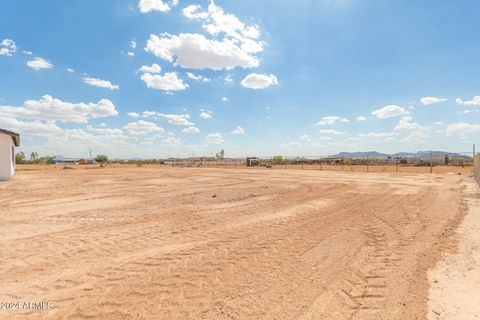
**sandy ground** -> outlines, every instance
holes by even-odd
[[[0,309],[2,319],[61,319],[426,319],[429,309],[427,272],[444,253],[455,248],[454,231],[464,215],[466,205],[462,195],[463,177],[456,175],[430,175],[283,170],[249,170],[174,168],[108,168],[72,170],[20,171],[12,181],[0,184],[0,303],[11,303]],[[45,302],[44,310],[25,309],[25,302]]]
[[[465,195],[468,208],[468,212],[455,235],[455,239],[458,240],[458,251],[451,253],[446,253],[442,259],[433,270],[429,271],[428,276],[431,285],[428,318],[433,320],[442,319],[460,320],[467,319],[480,319],[480,206],[480,195],[479,188],[473,180],[464,181],[466,186]]]

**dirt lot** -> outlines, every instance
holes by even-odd
[[[421,319],[427,318],[429,287],[427,273],[444,254],[456,250],[453,233],[466,211],[461,175],[431,175],[284,170],[250,170],[137,167],[122,168],[108,167],[99,169],[20,171],[12,181],[0,184],[0,302],[12,302],[10,310],[0,309],[0,319],[16,319],[21,315],[37,319]],[[24,302],[45,302],[45,310],[19,310]]]

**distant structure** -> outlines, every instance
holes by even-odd
[[[56,158],[52,160],[52,164],[72,165],[78,165],[80,161],[80,159],[76,158],[64,158],[56,159]]]
[[[15,147],[20,147],[20,135],[17,133],[1,129],[0,128],[0,181],[5,181],[10,179],[14,175],[16,163],[15,160]]]
[[[82,165],[85,164],[96,164],[96,160],[92,158],[86,159],[82,159],[84,158],[80,159],[79,159],[78,163]]]
[[[259,162],[260,162],[258,158],[256,157],[247,157],[246,160],[246,166],[249,167],[259,166]]]

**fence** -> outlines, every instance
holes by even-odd
[[[346,171],[359,172],[379,172],[420,173],[440,173],[471,174],[473,165],[472,152],[450,153],[445,154],[437,152],[433,153],[425,153],[421,156],[408,156],[396,155],[380,157],[374,157],[364,156],[360,157],[344,156],[286,156],[264,157],[234,158],[223,159],[207,158],[195,158],[173,159],[165,160],[163,164],[174,167],[194,167],[217,168],[243,168],[260,169],[264,168],[273,169],[308,170]]]
[[[479,185],[480,185],[480,154],[478,155],[476,155],[474,159],[474,164],[473,173],[476,180]]]

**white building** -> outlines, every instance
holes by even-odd
[[[8,180],[14,175],[15,167],[15,147],[20,146],[20,135],[16,133],[6,130],[0,129],[0,181],[4,180]]]

